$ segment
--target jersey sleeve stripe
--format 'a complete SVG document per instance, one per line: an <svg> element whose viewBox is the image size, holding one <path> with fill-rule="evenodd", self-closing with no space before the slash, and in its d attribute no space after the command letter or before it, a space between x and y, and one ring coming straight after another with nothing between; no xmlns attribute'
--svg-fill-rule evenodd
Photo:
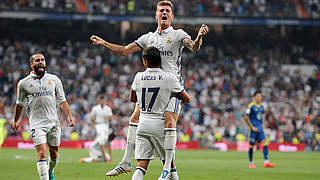
<svg viewBox="0 0 320 180"><path fill-rule="evenodd" d="M179 100L180 99L176 98L175 105L174 113L177 114L178 114L179 106Z"/></svg>
<svg viewBox="0 0 320 180"><path fill-rule="evenodd" d="M183 89L179 92L177 93L182 93L185 89Z"/></svg>
<svg viewBox="0 0 320 180"><path fill-rule="evenodd" d="M141 49L145 49L136 41L135 40L135 44L141 48Z"/></svg>
<svg viewBox="0 0 320 180"><path fill-rule="evenodd" d="M185 36L181 38L181 43L184 39L189 38L190 40L190 36Z"/></svg>

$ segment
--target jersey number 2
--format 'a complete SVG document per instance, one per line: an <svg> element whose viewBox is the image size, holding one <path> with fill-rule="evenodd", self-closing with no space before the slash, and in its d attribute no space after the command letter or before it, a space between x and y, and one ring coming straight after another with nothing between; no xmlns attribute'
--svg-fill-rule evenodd
<svg viewBox="0 0 320 180"><path fill-rule="evenodd" d="M153 93L149 104L147 110L147 112L151 112L151 110L153 106L155 101L160 89L160 87L156 87L158 88L142 88L142 111L146 111L145 102L145 97L146 91L151 92Z"/></svg>

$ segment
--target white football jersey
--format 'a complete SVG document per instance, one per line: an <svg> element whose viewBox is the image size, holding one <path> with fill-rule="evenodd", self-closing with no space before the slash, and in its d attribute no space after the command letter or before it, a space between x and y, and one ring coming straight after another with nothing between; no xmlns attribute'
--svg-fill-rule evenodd
<svg viewBox="0 0 320 180"><path fill-rule="evenodd" d="M171 73L162 71L160 68L148 68L143 72L138 72L135 77L132 86L131 85L132 90L136 92L137 98L137 102L140 108L139 127L138 125L137 133L152 134L156 134L160 135L163 134L163 129L158 127L164 127L163 120L163 116L165 112L170 99L174 93L180 93L184 91L184 89L176 77L176 76Z"/></svg>
<svg viewBox="0 0 320 180"><path fill-rule="evenodd" d="M25 106L26 111L29 121L30 129L45 127L50 127L50 126L59 124L58 111L57 106L66 100L65 95L61 81L56 75L46 73L40 80L38 76L31 72L30 75L19 81L17 89L17 99L16 103L21 106Z"/></svg>
<svg viewBox="0 0 320 180"><path fill-rule="evenodd" d="M105 123L109 124L109 121L104 118L106 118L113 115L111 108L107 105L104 105L103 107L99 104L98 104L94 106L93 107L91 111L91 117L95 117L96 118L95 122L98 123Z"/></svg>
<svg viewBox="0 0 320 180"><path fill-rule="evenodd" d="M186 38L192 39L191 38L186 32L181 29L174 30L173 27L170 27L166 29L161 33L158 30L158 29L154 32L150 32L146 34L143 35L134 42L141 48L144 49L151 46L157 47L160 51L161 54L162 64L161 66L164 71L170 72L174 74L180 81L181 75L181 66L182 62L181 61L182 51L184 47L181 42Z"/></svg>

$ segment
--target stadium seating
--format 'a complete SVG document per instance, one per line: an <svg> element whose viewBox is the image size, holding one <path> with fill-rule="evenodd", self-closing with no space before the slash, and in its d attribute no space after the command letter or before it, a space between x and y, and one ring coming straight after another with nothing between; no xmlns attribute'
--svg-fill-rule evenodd
<svg viewBox="0 0 320 180"><path fill-rule="evenodd" d="M220 16L243 17L265 17L288 18L313 18L320 19L320 2L317 0L304 1L300 0L200 0L194 0L190 1L184 0L173 0L175 11L178 16ZM0 1L0 9L19 11L31 11L75 13L111 14L116 15L133 14L146 15L154 14L154 11L157 1L125 0L119 1L107 0L109 1L101 0L92 0L88 1L80 0L44 0L40 1L34 0L27 0L19 1Z"/></svg>

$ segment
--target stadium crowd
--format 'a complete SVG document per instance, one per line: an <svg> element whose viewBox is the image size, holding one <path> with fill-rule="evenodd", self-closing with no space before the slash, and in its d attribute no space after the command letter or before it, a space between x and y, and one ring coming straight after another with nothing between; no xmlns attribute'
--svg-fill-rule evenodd
<svg viewBox="0 0 320 180"><path fill-rule="evenodd" d="M177 15L186 16L196 15L201 16L224 16L247 17L259 17L304 18L320 18L320 0L308 0L304 1L298 0L194 0L190 1L184 0L172 0L175 6ZM60 12L69 12L92 13L119 15L128 14L140 14L145 15L154 14L154 10L156 6L157 1L120 0L121 1L111 0L84 0L80 1L72 0L5 0L0 2L0 9L21 10L30 10Z"/></svg>
<svg viewBox="0 0 320 180"><path fill-rule="evenodd" d="M272 42L268 46L268 41L238 41L234 43L229 42L224 38L212 40L208 39L198 54L193 54L185 50L183 54L183 71L185 82L185 86L192 99L191 103L184 106L177 128L179 141L186 141L195 140L200 141L202 146L209 146L213 140L222 140L235 141L240 140L239 136L247 136L248 131L242 116L251 100L252 93L257 89L262 89L266 114L266 134L271 142L304 142L311 148L319 148L320 137L320 73L318 68L320 63L320 46L310 47L292 43L284 43L288 40ZM28 58L31 54L39 51L44 52L47 62L47 71L56 74L62 79L67 98L72 112L76 120L76 126L72 129L68 128L61 113L62 139L69 139L72 132L77 132L81 139L94 139L94 133L91 128L90 112L91 108L96 102L96 97L101 94L107 97L108 104L113 110L112 128L118 133L118 138L125 138L129 119L135 105L128 102L129 88L136 72L143 70L140 54L136 53L127 57L118 56L107 51L103 48L90 46L89 42L73 41L67 41L62 45L47 43L34 43L30 41L21 41L6 39L1 39L0 44L0 115L10 120L12 119L16 95L16 85L19 79L30 73ZM18 135L23 136L28 134L28 126L27 119L23 118L24 127ZM284 65L301 64L286 69ZM17 136L8 126L10 136ZM300 68L302 63L306 69ZM265 42L264 44L256 42Z"/></svg>

